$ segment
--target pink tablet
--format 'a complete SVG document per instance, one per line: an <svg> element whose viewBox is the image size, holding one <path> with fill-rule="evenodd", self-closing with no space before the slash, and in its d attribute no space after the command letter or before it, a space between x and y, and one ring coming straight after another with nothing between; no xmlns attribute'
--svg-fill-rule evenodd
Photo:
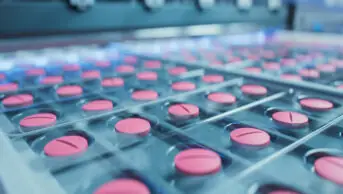
<svg viewBox="0 0 343 194"><path fill-rule="evenodd" d="M253 146L257 147L264 146L268 146L270 143L270 138L269 134L264 131L255 128L243 127L242 128L238 128L234 130L230 133L230 137L232 141L240 145L247 146Z"/></svg>
<svg viewBox="0 0 343 194"><path fill-rule="evenodd" d="M303 69L298 72L300 76L307 78L313 78L311 79L315 78L319 78L320 76L320 74L318 70L310 69Z"/></svg>
<svg viewBox="0 0 343 194"><path fill-rule="evenodd" d="M15 95L9 96L2 100L2 104L7 107L11 107L26 106L33 104L33 96L30 94L19 94Z"/></svg>
<svg viewBox="0 0 343 194"><path fill-rule="evenodd" d="M258 74L262 72L262 69L258 67L246 67L248 68L244 68L244 70L251 73L255 73Z"/></svg>
<svg viewBox="0 0 343 194"><path fill-rule="evenodd" d="M174 161L175 166L177 170L187 175L198 176L206 175L211 174L218 173L216 172L220 171L222 165L220 156L216 153L210 150L203 149L197 148L192 148L194 149L189 149L182 151L175 156Z"/></svg>
<svg viewBox="0 0 343 194"><path fill-rule="evenodd" d="M152 90L136 90L138 91L134 91L131 96L132 99L137 100L145 101L150 100L156 100L158 97L158 93L156 91Z"/></svg>
<svg viewBox="0 0 343 194"><path fill-rule="evenodd" d="M127 56L125 57L124 58L124 62L129 64L133 64L137 63L138 60L137 59L135 56Z"/></svg>
<svg viewBox="0 0 343 194"><path fill-rule="evenodd" d="M110 66L111 66L111 65L110 61L104 60L100 61L97 61L95 64L95 66L102 68L106 68Z"/></svg>
<svg viewBox="0 0 343 194"><path fill-rule="evenodd" d="M297 192L286 190L274 190L276 191L268 192L268 194L300 194Z"/></svg>
<svg viewBox="0 0 343 194"><path fill-rule="evenodd" d="M241 86L241 90L243 93L244 94L254 96L262 96L267 94L267 92L268 92L266 87L260 85L249 84Z"/></svg>
<svg viewBox="0 0 343 194"><path fill-rule="evenodd" d="M99 187L93 194L150 194L150 192L147 186L141 182L134 179L122 178L121 179L117 179L106 183Z"/></svg>
<svg viewBox="0 0 343 194"><path fill-rule="evenodd" d="M151 129L151 127L150 122L144 119L140 118L128 118L118 121L115 125L115 130L121 133L123 133L135 135L139 135L143 136L148 135Z"/></svg>
<svg viewBox="0 0 343 194"><path fill-rule="evenodd" d="M296 60L291 58L284 58L280 60L281 64L284 66L292 67L296 66Z"/></svg>
<svg viewBox="0 0 343 194"><path fill-rule="evenodd" d="M305 99L301 99L299 102L302 107L310 110L319 111L326 111L330 110L334 107L333 103L327 100L322 99L318 98L303 98Z"/></svg>
<svg viewBox="0 0 343 194"><path fill-rule="evenodd" d="M318 65L317 68L317 70L321 71L319 72L328 73L335 73L336 71L336 66L332 64L321 64L323 65Z"/></svg>
<svg viewBox="0 0 343 194"><path fill-rule="evenodd" d="M129 65L121 65L117 67L116 70L117 72L122 73L131 73L135 71L135 68L133 66Z"/></svg>
<svg viewBox="0 0 343 194"><path fill-rule="evenodd" d="M182 81L178 82L174 82L172 85L172 89L176 91L190 91L196 89L196 85L194 83L186 81Z"/></svg>
<svg viewBox="0 0 343 194"><path fill-rule="evenodd" d="M113 105L112 101L108 100L95 100L88 102L82 106L82 110L85 111L89 112L94 111L108 111L113 109Z"/></svg>
<svg viewBox="0 0 343 194"><path fill-rule="evenodd" d="M99 71L95 70L90 70L92 71L86 71L82 73L82 78L85 79L97 79L101 77L99 76L101 76Z"/></svg>
<svg viewBox="0 0 343 194"><path fill-rule="evenodd" d="M88 147L88 143L87 139L81 136L73 135L69 136L65 136L57 138L51 141L44 146L44 153L49 156L54 157L70 156L73 155L82 153L86 151Z"/></svg>
<svg viewBox="0 0 343 194"><path fill-rule="evenodd" d="M233 57L235 56L231 57L228 61L231 63L240 62L241 60L241 58L239 57Z"/></svg>
<svg viewBox="0 0 343 194"><path fill-rule="evenodd" d="M211 75L204 75L202 78L202 80L206 83L220 83L224 81L224 77L221 75L213 74L209 74Z"/></svg>
<svg viewBox="0 0 343 194"><path fill-rule="evenodd" d="M57 117L55 114L51 113L37 113L35 114L34 114L27 116L20 120L20 123L19 123L21 127L29 128L38 127L45 127L53 125L56 123Z"/></svg>
<svg viewBox="0 0 343 194"><path fill-rule="evenodd" d="M107 88L114 87L120 87L124 85L124 80L121 78L117 77L113 77L111 78L107 78L103 79L101 84L102 84L103 87L109 87Z"/></svg>
<svg viewBox="0 0 343 194"><path fill-rule="evenodd" d="M307 116L301 113L288 111L280 111L272 114L272 119L278 123L291 127L296 127L303 126L308 124L309 120Z"/></svg>
<svg viewBox="0 0 343 194"><path fill-rule="evenodd" d="M81 69L80 65L76 64L68 64L63 66L63 70L67 72L72 72L79 71Z"/></svg>
<svg viewBox="0 0 343 194"><path fill-rule="evenodd" d="M45 85L52 85L59 84L63 82L63 77L61 76L46 76L48 77L44 77L40 82Z"/></svg>
<svg viewBox="0 0 343 194"><path fill-rule="evenodd" d="M301 76L294 74L283 74L280 76L282 79L294 81L298 81L302 80Z"/></svg>
<svg viewBox="0 0 343 194"><path fill-rule="evenodd" d="M66 86L62 86L57 89L57 94L62 97L68 97L82 95L83 91L82 87L81 87L77 85L64 85Z"/></svg>
<svg viewBox="0 0 343 194"><path fill-rule="evenodd" d="M0 73L0 81L2 81L6 79L6 74L2 73Z"/></svg>
<svg viewBox="0 0 343 194"><path fill-rule="evenodd" d="M317 174L323 178L338 184L343 185L343 157L333 156L324 156L326 157L322 157L316 160L314 164L314 169Z"/></svg>
<svg viewBox="0 0 343 194"><path fill-rule="evenodd" d="M280 70L280 64L275 62L268 62L263 64L263 68L267 70L274 71Z"/></svg>
<svg viewBox="0 0 343 194"><path fill-rule="evenodd" d="M230 105L235 103L236 101L236 97L233 95L229 93L221 92L214 92L212 93L211 93L207 96L208 100L209 100L216 103Z"/></svg>
<svg viewBox="0 0 343 194"><path fill-rule="evenodd" d="M176 76L176 75L180 75L188 71L186 67L176 67L168 69L168 73L171 75Z"/></svg>
<svg viewBox="0 0 343 194"><path fill-rule="evenodd" d="M40 76L45 74L45 70L42 68L32 68L34 69L30 69L26 71L26 75L29 76Z"/></svg>
<svg viewBox="0 0 343 194"><path fill-rule="evenodd" d="M147 61L144 63L144 67L150 69L157 69L161 68L161 62L159 61Z"/></svg>
<svg viewBox="0 0 343 194"><path fill-rule="evenodd" d="M192 104L188 104L180 103L181 104L176 104L169 106L168 111L169 115L175 118L180 118L182 119L191 117L195 117L199 115L199 108L196 106Z"/></svg>
<svg viewBox="0 0 343 194"><path fill-rule="evenodd" d="M158 76L156 72L152 72L147 71L145 72L136 73L138 74L136 76L138 80L153 81L157 80L158 78Z"/></svg>
<svg viewBox="0 0 343 194"><path fill-rule="evenodd" d="M18 84L14 83L3 83L5 84L0 84L0 92L10 92L17 91L19 87L18 88Z"/></svg>

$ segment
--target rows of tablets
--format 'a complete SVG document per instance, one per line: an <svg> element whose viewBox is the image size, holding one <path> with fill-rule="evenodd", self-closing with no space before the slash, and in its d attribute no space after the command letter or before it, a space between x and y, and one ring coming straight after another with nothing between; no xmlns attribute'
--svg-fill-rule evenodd
<svg viewBox="0 0 343 194"><path fill-rule="evenodd" d="M273 76L278 76L282 79L294 81L298 81L303 80L327 85L328 84L333 87L342 88L342 78L341 74L342 70L343 58L342 48L333 46L301 44L290 43L269 43L256 45L238 46L229 46L225 44L214 40L210 42L206 49L201 47L194 47L163 52L159 54L162 57L183 60L189 62L205 62L211 66L230 68L242 68L244 72ZM243 62L250 59L249 64ZM244 63L236 63L241 61Z"/></svg>
<svg viewBox="0 0 343 194"><path fill-rule="evenodd" d="M29 164L41 170L49 169L69 193L93 193L125 192L148 193L159 193L162 189L175 188L181 192L207 193L217 186L224 184L257 162L296 142L301 138L323 127L341 114L343 107L338 99L309 91L292 90L270 83L244 78L236 79L228 74L212 71L211 74L216 74L215 84L205 87L189 87L190 83L180 92L165 94L170 97L135 109L127 109L102 115L101 113L111 110L113 111L125 101L123 96L113 99L121 92L115 89L109 96L104 89L95 95L108 96L115 103L110 103L102 98L100 103L97 96L91 96L92 101L75 108L76 103L74 98L65 101L6 112L5 116L11 123L9 134L20 133L22 138L13 139L13 143L21 149L21 155L32 159ZM307 175L321 180L341 184L342 175L333 170L326 170L331 164L324 163L318 158L319 167L314 164L316 174ZM287 192L302 193L295 187L280 186L257 191L263 193ZM134 162L124 168L136 169L140 173L121 171L116 172L114 164L121 166L123 158ZM98 117L77 119L73 113L79 112L95 111ZM199 83L204 81L203 75L186 77L182 82ZM108 151L118 150L116 154L108 156ZM42 91L38 96L46 96L51 93ZM333 136L332 141L339 143L338 136ZM155 86L155 90L163 88L162 84ZM94 177L94 172L104 173ZM109 142L111 146L105 146L104 141ZM160 186L163 182L167 183L167 187ZM86 177L85 180L79 181L81 177ZM143 100L153 101L157 98ZM156 184L157 180L164 180ZM107 158L99 161L98 158ZM296 165L305 166L301 163ZM324 146L313 146L316 148ZM218 75L222 76L219 80Z"/></svg>
<svg viewBox="0 0 343 194"><path fill-rule="evenodd" d="M243 46L230 47L218 49L217 47L214 49L202 49L178 51L164 54L163 56L169 58L174 58L184 60L189 62L204 61L208 63L208 65L214 66L236 68L242 67L244 72L266 75L278 76L282 79L294 81L299 81L303 80L323 84L328 84L338 88L343 88L341 74L343 67L343 54L340 49L332 48L314 48L308 45L296 45L296 46L280 44L267 45ZM235 62L243 61L245 60L250 60L249 65L239 65Z"/></svg>

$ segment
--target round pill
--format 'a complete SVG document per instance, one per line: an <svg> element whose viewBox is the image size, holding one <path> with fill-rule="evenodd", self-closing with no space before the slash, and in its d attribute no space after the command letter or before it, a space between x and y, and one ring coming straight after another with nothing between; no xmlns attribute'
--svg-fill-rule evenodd
<svg viewBox="0 0 343 194"><path fill-rule="evenodd" d="M14 83L6 83L4 84L0 84L0 92L12 92L18 90L18 84Z"/></svg>
<svg viewBox="0 0 343 194"><path fill-rule="evenodd" d="M320 76L320 75L319 71L312 69L303 69L299 71L299 75L303 76L301 77L312 78L319 78Z"/></svg>
<svg viewBox="0 0 343 194"><path fill-rule="evenodd" d="M244 128L238 128L234 130L230 133L230 137L232 141L241 145L252 146L266 146L270 144L270 138L269 134L264 131L254 128L242 127Z"/></svg>
<svg viewBox="0 0 343 194"><path fill-rule="evenodd" d="M95 100L91 101L87 103L82 106L82 110L87 111L106 111L111 110L113 109L113 105L112 101L108 100Z"/></svg>
<svg viewBox="0 0 343 194"><path fill-rule="evenodd" d="M249 60L256 61L260 59L260 57L256 55L252 55L250 54L248 55L247 56L247 57Z"/></svg>
<svg viewBox="0 0 343 194"><path fill-rule="evenodd" d="M343 60L341 59L331 59L331 63L337 66L343 66Z"/></svg>
<svg viewBox="0 0 343 194"><path fill-rule="evenodd" d="M80 86L76 85L65 85L67 86L62 86L57 89L57 94L60 96L66 97L71 96L77 96L82 94L83 93L83 89Z"/></svg>
<svg viewBox="0 0 343 194"><path fill-rule="evenodd" d="M211 93L206 97L211 101L217 103L223 104L227 104L230 105L235 103L236 101L236 97L229 93L219 92L213 92L215 93Z"/></svg>
<svg viewBox="0 0 343 194"><path fill-rule="evenodd" d="M317 70L321 71L319 72L328 73L332 73L336 72L336 66L332 64L321 64L323 65L318 65L317 68Z"/></svg>
<svg viewBox="0 0 343 194"><path fill-rule="evenodd" d="M59 84L63 82L63 77L61 76L46 76L48 77L44 77L41 81L42 84L46 85L50 85Z"/></svg>
<svg viewBox="0 0 343 194"><path fill-rule="evenodd" d="M210 60L210 65L215 66L222 66L223 64L224 63L218 60Z"/></svg>
<svg viewBox="0 0 343 194"><path fill-rule="evenodd" d="M244 69L246 71L252 73L257 73L257 74L262 72L262 69L258 67L248 67Z"/></svg>
<svg viewBox="0 0 343 194"><path fill-rule="evenodd" d="M144 63L144 67L146 68L153 69L157 69L161 68L161 62L159 61L147 61Z"/></svg>
<svg viewBox="0 0 343 194"><path fill-rule="evenodd" d="M311 62L312 60L312 56L308 55L299 55L296 57L299 61L306 62Z"/></svg>
<svg viewBox="0 0 343 194"><path fill-rule="evenodd" d="M288 58L284 58L280 60L281 64L285 66L292 67L296 66L296 60L294 59Z"/></svg>
<svg viewBox="0 0 343 194"><path fill-rule="evenodd" d="M121 78L117 77L113 77L111 78L107 78L103 79L101 84L102 84L103 87L120 87L124 85L124 80Z"/></svg>
<svg viewBox="0 0 343 194"><path fill-rule="evenodd" d="M26 128L33 127L46 127L55 124L55 123L57 119L56 115L52 113L38 113L34 114L27 116L20 120L20 123L19 123L21 127L28 127Z"/></svg>
<svg viewBox="0 0 343 194"><path fill-rule="evenodd" d="M100 72L96 70L90 70L92 71L87 71L82 73L82 78L85 79L95 79L100 78Z"/></svg>
<svg viewBox="0 0 343 194"><path fill-rule="evenodd" d="M237 57L231 57L231 58L227 60L231 63L240 62L241 60L241 58Z"/></svg>
<svg viewBox="0 0 343 194"><path fill-rule="evenodd" d="M7 107L25 106L31 105L33 102L33 96L30 94L19 94L15 95L9 96L2 100L2 104Z"/></svg>
<svg viewBox="0 0 343 194"><path fill-rule="evenodd" d="M131 99L144 101L151 100L156 100L158 97L158 93L156 91L152 90L136 90L138 91L134 91L131 96L133 98Z"/></svg>
<svg viewBox="0 0 343 194"><path fill-rule="evenodd" d="M298 194L300 193L292 191L286 190L276 190L274 191L268 192L268 194Z"/></svg>
<svg viewBox="0 0 343 194"><path fill-rule="evenodd" d="M274 62L269 62L271 63L264 63L263 66L264 69L273 71L278 70L280 69L280 65L279 64Z"/></svg>
<svg viewBox="0 0 343 194"><path fill-rule="evenodd" d="M176 67L168 69L168 73L171 75L176 75L174 76L179 75L180 75L188 71L187 68L183 67Z"/></svg>
<svg viewBox="0 0 343 194"><path fill-rule="evenodd" d="M124 62L130 64L135 64L137 62L137 58L134 56L127 56L124 58Z"/></svg>
<svg viewBox="0 0 343 194"><path fill-rule="evenodd" d="M71 135L73 136L65 136L57 138L51 141L44 146L44 153L49 156L54 157L70 156L73 155L81 153L87 150L88 146L88 141L84 137L75 135Z"/></svg>
<svg viewBox="0 0 343 194"><path fill-rule="evenodd" d="M45 74L45 70L42 68L33 68L35 69L30 69L26 71L26 75L29 76L39 76Z"/></svg>
<svg viewBox="0 0 343 194"><path fill-rule="evenodd" d="M102 68L105 68L110 66L111 65L110 61L104 60L102 61L97 61L95 64L95 66Z"/></svg>
<svg viewBox="0 0 343 194"><path fill-rule="evenodd" d="M6 79L6 75L4 73L0 73L0 79L1 81Z"/></svg>
<svg viewBox="0 0 343 194"><path fill-rule="evenodd" d="M193 56L185 56L184 59L188 62L196 62L197 60L197 58Z"/></svg>
<svg viewBox="0 0 343 194"><path fill-rule="evenodd" d="M267 94L267 88L263 87L265 86L250 84L245 85L241 86L241 90L244 94L249 95L258 96L262 96Z"/></svg>
<svg viewBox="0 0 343 194"><path fill-rule="evenodd" d="M179 81L181 82L176 82L172 84L172 89L178 91L188 91L193 90L197 87L196 86L194 83L186 81Z"/></svg>
<svg viewBox="0 0 343 194"><path fill-rule="evenodd" d="M115 130L121 133L137 135L141 135L143 136L147 135L150 131L151 127L150 122L144 119L138 118L127 118L117 122L115 125Z"/></svg>
<svg viewBox="0 0 343 194"><path fill-rule="evenodd" d="M79 71L80 69L80 65L76 64L66 64L68 65L64 65L63 68L64 71L69 71L67 72L75 71Z"/></svg>
<svg viewBox="0 0 343 194"><path fill-rule="evenodd" d="M283 79L287 80L298 81L302 80L301 76L294 74L282 74L280 77Z"/></svg>
<svg viewBox="0 0 343 194"><path fill-rule="evenodd" d="M150 194L148 187L139 181L132 179L123 178L121 179L117 179L106 183L99 187L93 194Z"/></svg>
<svg viewBox="0 0 343 194"><path fill-rule="evenodd" d="M169 114L174 117L178 118L182 118L195 117L199 115L199 108L196 106L192 104L188 104L180 103L181 104L176 104L169 106L168 111Z"/></svg>
<svg viewBox="0 0 343 194"><path fill-rule="evenodd" d="M281 124L286 125L292 127L304 126L304 125L308 124L309 120L307 116L303 114L296 112L284 111L280 111L272 114L272 119L277 122Z"/></svg>
<svg viewBox="0 0 343 194"><path fill-rule="evenodd" d="M204 75L202 78L203 81L207 83L219 83L224 81L224 77L221 75L211 74L213 75Z"/></svg>
<svg viewBox="0 0 343 194"><path fill-rule="evenodd" d="M323 177L323 178L338 184L343 185L343 157L330 156L326 156L320 158L315 161L314 166L315 171L319 176Z"/></svg>
<svg viewBox="0 0 343 194"><path fill-rule="evenodd" d="M142 80L149 81L153 81L158 79L158 76L156 72L141 72L136 75L137 79Z"/></svg>
<svg viewBox="0 0 343 194"><path fill-rule="evenodd" d="M117 72L122 73L131 73L135 71L135 68L133 66L129 65L121 65L117 67L116 70Z"/></svg>
<svg viewBox="0 0 343 194"><path fill-rule="evenodd" d="M268 59L272 59L275 58L275 53L272 51L264 51L262 54L263 57Z"/></svg>
<svg viewBox="0 0 343 194"><path fill-rule="evenodd" d="M204 175L213 174L217 172L221 169L221 160L220 156L216 153L210 150L202 149L198 148L194 148L192 149L188 149L181 152L176 155L174 159L174 163L177 170L187 175L200 176Z"/></svg>
<svg viewBox="0 0 343 194"><path fill-rule="evenodd" d="M325 100L317 98L303 98L305 99L301 99L299 102L302 107L305 108L316 111L326 111L332 109L334 107L333 103L327 100Z"/></svg>
<svg viewBox="0 0 343 194"><path fill-rule="evenodd" d="M334 61L333 59L331 63L333 64L338 68L343 68L343 60L341 60L335 59Z"/></svg>

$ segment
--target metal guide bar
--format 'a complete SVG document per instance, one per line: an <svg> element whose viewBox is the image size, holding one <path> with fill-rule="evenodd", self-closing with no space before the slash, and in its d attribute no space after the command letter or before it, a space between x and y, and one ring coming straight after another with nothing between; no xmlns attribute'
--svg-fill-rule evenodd
<svg viewBox="0 0 343 194"><path fill-rule="evenodd" d="M7 134L11 137L18 138L22 137L36 134L48 131L56 127L61 127L69 125L73 123L84 121L92 120L107 116L128 110L133 109L141 108L142 107L159 103L168 100L176 98L178 98L195 94L203 92L209 90L213 89L217 89L237 84L241 82L243 80L240 78L236 78L216 85L205 87L199 88L199 89L183 93L170 96L153 101L148 102L130 106L113 110L108 112L90 116L78 120L74 120L69 122L66 122L49 127L43 128L35 131L31 131L24 134Z"/></svg>

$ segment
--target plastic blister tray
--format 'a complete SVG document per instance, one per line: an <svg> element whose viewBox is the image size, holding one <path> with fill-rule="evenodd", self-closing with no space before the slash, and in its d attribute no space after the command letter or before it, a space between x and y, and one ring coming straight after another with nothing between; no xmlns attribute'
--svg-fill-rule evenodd
<svg viewBox="0 0 343 194"><path fill-rule="evenodd" d="M342 92L324 90L320 86L295 84L291 81L279 82L262 75L247 75L239 71L225 68L221 66L244 67L258 67L267 61L272 70L274 60L279 60L278 54L284 54L286 48L267 45L264 49L256 46L255 50L266 50L260 55L248 47L236 47L225 50L225 46L196 53L184 50L187 56L193 54L198 61L189 62L185 59L171 60L119 50L115 58L91 59L81 58L78 63L52 63L46 66L23 67L18 64L10 71L4 72L3 84L14 82L18 83L18 88L5 93L9 86L3 86L1 102L1 114L0 119L2 135L7 136L15 150L7 150L21 159L15 163L26 166L26 173L34 178L44 172L48 174L41 184L41 189L45 191L57 186L60 192L97 194L114 192L125 193L204 193L271 194L278 191L306 194L317 193L339 193L343 192L341 183L342 179L341 166L333 164L332 159L317 162L323 156L341 157L343 108L341 102ZM223 65L209 66L203 63L203 59L217 54ZM92 52L104 52L109 56L114 49L93 48ZM60 76L47 85L41 81L50 76ZM39 73L28 80L27 72L33 69ZM31 94L32 101L22 97L14 97L19 94ZM12 96L12 106L8 107L4 99ZM231 61L226 56L241 58L243 62ZM243 60L262 59L264 60L247 63ZM304 51L295 49L294 53L302 53ZM9 192L15 192L15 188L8 188ZM63 52L74 52L68 49ZM249 53L257 56L255 59Z"/></svg>

